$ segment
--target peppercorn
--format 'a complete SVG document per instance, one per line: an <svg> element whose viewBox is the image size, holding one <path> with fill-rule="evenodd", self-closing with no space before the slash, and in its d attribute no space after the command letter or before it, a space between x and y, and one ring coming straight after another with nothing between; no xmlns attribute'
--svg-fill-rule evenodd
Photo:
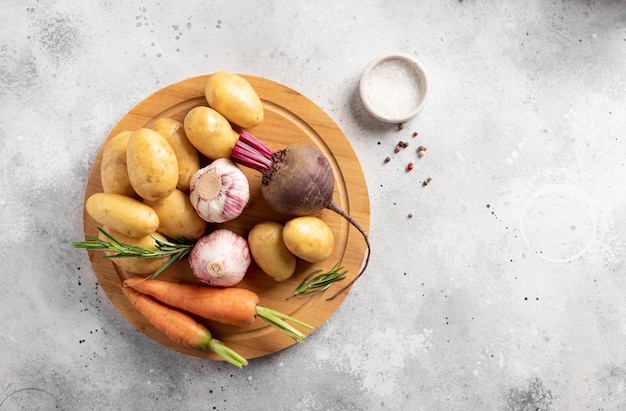
<svg viewBox="0 0 626 411"><path fill-rule="evenodd" d="M432 181L432 177L428 177L427 179L422 182L422 186L426 186Z"/></svg>
<svg viewBox="0 0 626 411"><path fill-rule="evenodd" d="M417 137L418 136L418 132L416 131L414 131L412 135L413 137Z"/></svg>
<svg viewBox="0 0 626 411"><path fill-rule="evenodd" d="M412 170L414 166L414 164L411 160L411 162L409 162L406 168L407 172Z"/></svg>
<svg viewBox="0 0 626 411"><path fill-rule="evenodd" d="M391 159L388 155L384 160L384 163L388 163Z"/></svg>
<svg viewBox="0 0 626 411"><path fill-rule="evenodd" d="M417 150L417 153L420 158L424 156L427 149L425 146L420 145Z"/></svg>
<svg viewBox="0 0 626 411"><path fill-rule="evenodd" d="M404 124L403 123L399 123L397 126L398 130L402 130L404 128Z"/></svg>

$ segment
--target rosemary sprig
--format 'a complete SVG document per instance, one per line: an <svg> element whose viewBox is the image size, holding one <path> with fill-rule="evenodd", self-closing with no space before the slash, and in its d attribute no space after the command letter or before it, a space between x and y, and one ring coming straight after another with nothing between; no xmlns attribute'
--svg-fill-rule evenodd
<svg viewBox="0 0 626 411"><path fill-rule="evenodd" d="M330 287L335 282L343 280L348 270L343 270L343 267L339 265L341 263L337 262L330 270L324 273L322 269L318 269L310 273L300 284L287 299L289 299L295 296L301 296L324 291Z"/></svg>
<svg viewBox="0 0 626 411"><path fill-rule="evenodd" d="M156 272L151 275L151 279L155 278L175 261L185 258L195 245L195 241L183 238L179 238L174 242L161 240L155 237L156 250L128 244L122 243L101 227L97 227L99 231L112 241L103 240L97 237L90 235L85 236L88 241L75 242L71 245L76 248L81 248L93 251L111 252L112 254L105 256L105 258L127 258L131 257L140 258L169 258Z"/></svg>

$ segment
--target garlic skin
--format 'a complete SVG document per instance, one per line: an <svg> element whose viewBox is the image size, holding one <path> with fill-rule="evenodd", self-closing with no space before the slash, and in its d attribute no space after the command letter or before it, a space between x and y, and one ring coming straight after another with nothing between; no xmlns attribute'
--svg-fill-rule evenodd
<svg viewBox="0 0 626 411"><path fill-rule="evenodd" d="M194 275L199 281L212 286L228 287L238 284L244 277L251 262L251 257L247 241L237 234L227 229L217 229L210 234L199 239L188 256L188 260Z"/></svg>
<svg viewBox="0 0 626 411"><path fill-rule="evenodd" d="M250 196L249 182L241 169L232 161L226 158L218 158L205 167L198 170L192 177L190 181L190 192L189 196L191 203L198 214L202 219L210 223L221 223L229 221L241 215L248 203Z"/></svg>

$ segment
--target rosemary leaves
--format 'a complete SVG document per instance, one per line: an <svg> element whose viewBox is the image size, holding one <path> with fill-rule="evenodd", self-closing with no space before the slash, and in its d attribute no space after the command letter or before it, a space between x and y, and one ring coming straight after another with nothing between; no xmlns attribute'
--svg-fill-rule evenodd
<svg viewBox="0 0 626 411"><path fill-rule="evenodd" d="M151 279L155 278L175 261L185 258L195 245L195 241L182 238L177 239L176 242L165 241L155 237L156 250L123 243L119 241L101 227L97 229L111 241L103 240L97 237L90 235L86 235L87 241L77 242L72 243L73 247L86 249L92 251L100 251L112 253L104 258L126 258L130 257L143 258L168 258L168 260L162 265L151 275Z"/></svg>
<svg viewBox="0 0 626 411"><path fill-rule="evenodd" d="M324 291L330 287L335 282L343 280L348 271L343 269L337 262L330 270L326 272L322 269L316 270L307 275L307 276L287 299L289 299L295 296L301 296Z"/></svg>

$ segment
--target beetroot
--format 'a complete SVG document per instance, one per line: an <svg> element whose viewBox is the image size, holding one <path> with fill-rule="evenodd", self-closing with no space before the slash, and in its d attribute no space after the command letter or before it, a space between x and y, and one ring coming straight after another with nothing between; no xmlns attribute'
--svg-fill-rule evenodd
<svg viewBox="0 0 626 411"><path fill-rule="evenodd" d="M275 153L273 167L263 172L262 194L270 207L281 214L291 216L300 216L309 215L328 206L332 201L334 186L334 177L329 163L325 156L315 148L309 145L301 144L295 144ZM301 166L304 160L307 164L306 168Z"/></svg>
<svg viewBox="0 0 626 411"><path fill-rule="evenodd" d="M357 222L334 202L333 198L334 186L334 176L332 168L328 160L321 151L312 146L304 144L294 144L274 152L266 145L247 131L242 131L231 153L231 160L242 165L253 169L262 173L262 184L261 191L265 200L271 208L281 214L288 216L301 216L313 214L325 208L335 212L344 218L361 233L366 243L367 249L365 262L357 276L348 284L328 299L334 298L353 284L365 270L368 264L370 252L370 243L367 235Z"/></svg>

